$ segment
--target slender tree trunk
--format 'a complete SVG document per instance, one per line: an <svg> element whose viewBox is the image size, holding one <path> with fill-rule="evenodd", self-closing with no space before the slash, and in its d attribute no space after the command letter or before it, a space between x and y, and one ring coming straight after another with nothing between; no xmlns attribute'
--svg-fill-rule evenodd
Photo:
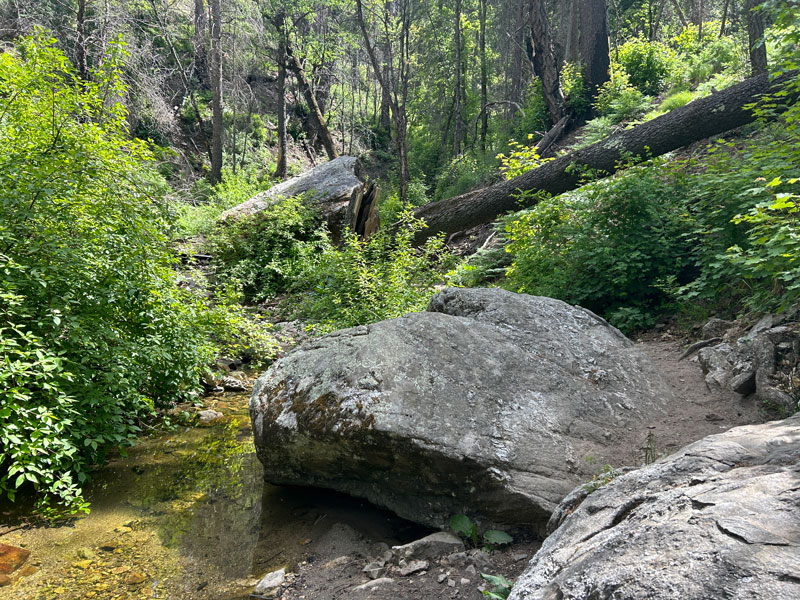
<svg viewBox="0 0 800 600"><path fill-rule="evenodd" d="M454 156L460 155L463 135L463 112L461 92L462 82L461 37L461 0L455 0L454 37L455 35L455 100L454 111L455 111L453 148Z"/></svg>
<svg viewBox="0 0 800 600"><path fill-rule="evenodd" d="M480 0L479 16L480 22L479 44L480 60L481 114L481 120L480 141L481 153L485 156L488 127L488 114L487 110L488 98L488 72L486 50L486 30L487 8L487 0Z"/></svg>
<svg viewBox="0 0 800 600"><path fill-rule="evenodd" d="M278 145L278 154L276 162L276 168L274 176L279 179L285 179L287 176L287 148L288 144L287 127L286 86L286 42L282 33L284 30L282 26L278 31L279 39L277 60L278 68L278 121L277 125ZM285 16L281 13L276 19L283 23Z"/></svg>
<svg viewBox="0 0 800 600"><path fill-rule="evenodd" d="M87 0L78 0L77 14L76 18L77 22L77 32L75 44L75 55L79 77L85 81L89 81L89 74L87 54L86 11Z"/></svg>
<svg viewBox="0 0 800 600"><path fill-rule="evenodd" d="M702 46L703 34L704 5L703 0L698 0L697 7L697 14L698 36L698 41Z"/></svg>
<svg viewBox="0 0 800 600"><path fill-rule="evenodd" d="M748 107L763 95L785 89L786 83L794 80L800 73L792 71L772 82L766 73L686 105L667 114L633 128L622 131L601 142L548 162L541 167L527 172L513 179L457 197L423 206L415 210L415 216L426 221L429 227L417 234L418 243L441 232L452 233L492 221L500 214L535 205L540 195L532 192L545 192L555 195L574 189L586 182L586 173L591 172L596 177L606 176L616 171L624 160L632 158L655 157L746 124L753 121L755 117ZM787 105L798 100L798 91L780 100Z"/></svg>
<svg viewBox="0 0 800 600"><path fill-rule="evenodd" d="M730 0L725 0L723 8L723 13L722 13L720 30L718 38L722 38L726 32L726 24L730 2Z"/></svg>
<svg viewBox="0 0 800 600"><path fill-rule="evenodd" d="M222 176L223 140L222 78L222 59L221 42L222 18L220 0L209 0L211 12L211 76L212 98L212 133L210 182L215 183L221 182Z"/></svg>
<svg viewBox="0 0 800 600"><path fill-rule="evenodd" d="M745 5L745 9L747 13L747 23L749 51L752 75L754 76L767 72L768 68L766 46L763 39L764 33L764 21L762 12L756 8L760 4L760 0L746 0Z"/></svg>
<svg viewBox="0 0 800 600"><path fill-rule="evenodd" d="M554 125L563 117L564 104L564 98L560 83L558 66L556 62L554 47L550 32L546 7L544 0L531 0L530 11L531 28L534 48L534 55L533 59L535 73L542 80L543 92L549 115Z"/></svg>
<svg viewBox="0 0 800 600"><path fill-rule="evenodd" d="M208 87L209 83L209 75L207 55L206 30L207 24L207 20L205 4L205 0L194 0L194 28L193 37L194 67L201 85Z"/></svg>

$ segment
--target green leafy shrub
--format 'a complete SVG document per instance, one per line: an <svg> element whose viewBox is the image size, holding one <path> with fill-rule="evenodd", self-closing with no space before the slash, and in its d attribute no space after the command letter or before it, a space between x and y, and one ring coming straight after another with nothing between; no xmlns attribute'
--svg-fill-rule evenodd
<svg viewBox="0 0 800 600"><path fill-rule="evenodd" d="M379 211L380 223L385 227L390 226L398 221L405 211L411 208L422 206L430 202L426 185L420 180L413 180L408 182L407 195L407 199L405 204L401 201L399 192L395 192L388 195L386 199L379 203Z"/></svg>
<svg viewBox="0 0 800 600"><path fill-rule="evenodd" d="M470 191L491 180L490 170L487 165L479 163L473 155L463 154L453 159L445 169L439 175L434 195L434 202L457 196Z"/></svg>
<svg viewBox="0 0 800 600"><path fill-rule="evenodd" d="M412 212L406 212L399 219L395 234L382 230L365 242L354 235L346 236L341 250L325 245L316 261L307 263L295 286L300 293L297 299L300 315L315 324L315 329L321 332L370 323L424 309L451 262L441 237L432 238L418 252L412 245L414 233L423 227L425 223L413 218Z"/></svg>
<svg viewBox="0 0 800 600"><path fill-rule="evenodd" d="M494 586L492 590L484 590L482 594L494 600L507 600L509 597L513 586L512 582L508 581L504 576L481 573L481 577L491 585Z"/></svg>
<svg viewBox="0 0 800 600"><path fill-rule="evenodd" d="M633 39L623 44L619 49L617 61L628 76L630 84L645 95L655 95L659 93L672 70L675 59L672 51L665 45L656 41L649 41L642 39Z"/></svg>
<svg viewBox="0 0 800 600"><path fill-rule="evenodd" d="M606 117L614 124L639 117L647 111L650 105L651 100L629 82L629 77L625 71L617 70L612 72L611 78L600 87L595 102L595 108L602 117Z"/></svg>
<svg viewBox="0 0 800 600"><path fill-rule="evenodd" d="M677 171L670 170L663 161L656 160L646 166L634 167L615 177L588 185L576 192L540 201L536 207L519 215L508 227L509 241L508 250L514 259L504 286L514 291L559 298L591 309L610 318L623 317L614 324L624 327L637 324L623 308L634 309L645 316L660 308L667 298L659 286L667 278L681 275L688 258L687 242L681 237L689 230L684 220L686 191L684 177Z"/></svg>
<svg viewBox="0 0 800 600"><path fill-rule="evenodd" d="M221 183L212 186L205 180L200 180L196 183L192 192L192 198L187 202L182 202L176 207L177 219L176 223L177 227L176 235L183 237L190 237L200 234L208 234L217 226L216 220L224 211L248 200L264 189L264 185L250 174L240 171L235 175L226 169Z"/></svg>
<svg viewBox="0 0 800 600"><path fill-rule="evenodd" d="M697 95L688 91L683 91L672 94L663 100L659 107L659 111L665 113L685 105L692 101Z"/></svg>
<svg viewBox="0 0 800 600"><path fill-rule="evenodd" d="M0 493L11 498L25 484L39 492L39 508L45 512L57 505L68 511L85 509L80 490L89 470L113 448L127 445L154 408L192 397L214 350L200 321L205 308L199 300L177 286L168 240L170 218L163 182L155 172L148 145L128 136L124 107L107 99L125 97L118 66L125 51L118 44L111 48L111 59L95 69L90 82L81 81L54 41L41 33L0 54L0 179L5 194L0 205L0 400Z"/></svg>
<svg viewBox="0 0 800 600"><path fill-rule="evenodd" d="M586 113L590 106L590 99L583 76L578 66L567 62L562 69L561 74L561 80L562 88L565 98L565 107L569 109L577 115L582 115Z"/></svg>
<svg viewBox="0 0 800 600"><path fill-rule="evenodd" d="M220 281L239 281L245 299L249 301L261 301L287 289L307 261L313 261L315 256L327 242L315 211L298 196L277 201L257 214L230 222L222 223L208 235L209 247L218 264L217 274Z"/></svg>

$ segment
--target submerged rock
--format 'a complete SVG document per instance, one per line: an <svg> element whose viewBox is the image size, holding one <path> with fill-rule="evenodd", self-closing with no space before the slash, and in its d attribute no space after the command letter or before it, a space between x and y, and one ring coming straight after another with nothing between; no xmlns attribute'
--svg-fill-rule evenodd
<svg viewBox="0 0 800 600"><path fill-rule="evenodd" d="M611 598L623 600L711 598L792 600L800 597L800 429L800 415L784 421L736 428L724 433L707 437L650 466L622 475L589 495L577 509L557 512L564 520L532 560L526 573L515 583L510 600Z"/></svg>
<svg viewBox="0 0 800 600"><path fill-rule="evenodd" d="M556 300L513 293L497 289L447 289L433 298L428 311L332 334L307 343L274 364L255 384L250 404L257 453L269 482L327 487L365 498L411 520L441 528L453 514L464 513L500 527L515 524L543 525L559 501L579 482L589 479L601 464L635 462L649 425L656 423L670 409L672 397L648 359L620 332L589 311Z"/></svg>
<svg viewBox="0 0 800 600"><path fill-rule="evenodd" d="M26 562L30 555L30 551L26 549L6 544L0 543L0 574L8 575L14 572Z"/></svg>

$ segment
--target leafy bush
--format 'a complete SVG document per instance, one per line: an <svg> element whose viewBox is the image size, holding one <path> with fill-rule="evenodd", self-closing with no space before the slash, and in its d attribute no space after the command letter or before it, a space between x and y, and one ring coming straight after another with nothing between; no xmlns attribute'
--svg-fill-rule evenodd
<svg viewBox="0 0 800 600"><path fill-rule="evenodd" d="M433 200L437 201L454 197L470 191L487 182L490 178L490 171L487 165L479 163L476 158L468 154L464 154L454 158L446 168L439 174Z"/></svg>
<svg viewBox="0 0 800 600"><path fill-rule="evenodd" d="M304 203L302 198L293 197L277 201L257 214L230 222L221 223L208 237L208 244L218 264L217 274L220 281L235 281L239 283L245 298L249 301L261 301L287 289L305 262L313 261L326 240L315 211Z"/></svg>
<svg viewBox="0 0 800 600"><path fill-rule="evenodd" d="M406 204L404 205L400 198L399 192L392 193L384 201L380 202L378 207L381 226L387 227L395 223L400 219L404 212L411 208L422 206L430 202L428 195L427 189L423 181L419 180L413 180L408 183Z"/></svg>
<svg viewBox="0 0 800 600"><path fill-rule="evenodd" d="M625 71L614 70L610 79L601 86L595 101L595 107L601 117L606 117L614 124L639 117L647 111L651 100L629 82L629 77Z"/></svg>
<svg viewBox="0 0 800 600"><path fill-rule="evenodd" d="M264 185L250 175L241 171L235 175L226 169L222 182L212 186L205 180L199 180L195 185L190 202L183 202L177 206L177 229L176 234L181 237L190 237L200 234L209 234L216 226L216 220L224 211L248 200L264 189Z"/></svg>
<svg viewBox="0 0 800 600"><path fill-rule="evenodd" d="M606 138L622 127L612 117L606 116L601 116L587 122L581 132L577 143L573 149L578 149L589 146Z"/></svg>
<svg viewBox="0 0 800 600"><path fill-rule="evenodd" d="M591 100L589 97L584 78L577 65L566 63L562 69L561 76L562 89L565 97L565 107L569 109L577 115L584 115L589 109Z"/></svg>
<svg viewBox="0 0 800 600"><path fill-rule="evenodd" d="M672 94L663 100L659 107L659 112L668 112L677 108L679 108L691 102L697 96L693 93L688 91L683 91Z"/></svg>
<svg viewBox="0 0 800 600"><path fill-rule="evenodd" d="M524 145L512 139L508 142L509 150L509 155L499 154L495 158L500 161L500 169L506 179L512 179L530 170L537 168L552 159L542 159L537 152L535 145ZM528 136L530 141L534 136L532 134Z"/></svg>
<svg viewBox="0 0 800 600"><path fill-rule="evenodd" d="M622 45L619 49L617 61L628 76L630 84L643 94L650 95L657 95L673 69L674 59L673 52L665 45L656 41L649 41L642 39L633 39Z"/></svg>
<svg viewBox="0 0 800 600"><path fill-rule="evenodd" d="M423 310L451 262L440 237L430 239L420 251L416 251L412 244L414 233L424 227L424 223L413 218L412 212L406 212L400 217L395 235L383 230L366 241L354 235L347 235L341 249L325 246L316 262L306 262L306 267L295 286L300 293L297 299L300 314L306 319L316 324L315 328L321 332L375 322L380 320L397 317L410 312Z"/></svg>
<svg viewBox="0 0 800 600"><path fill-rule="evenodd" d="M508 227L510 241L508 249L514 259L504 286L514 291L560 298L603 314L622 327L637 325L630 310L620 312L621 308L635 309L645 316L660 308L667 299L659 284L669 278L680 276L687 262L688 248L682 236L688 229L683 217L686 195L684 178L679 172L668 169L664 161L654 161L646 166L630 168L616 177L586 186L577 192L541 201L536 207L519 215Z"/></svg>
<svg viewBox="0 0 800 600"><path fill-rule="evenodd" d="M90 82L81 81L53 40L40 33L0 55L0 93L3 115L0 125L0 175L4 196L0 209L0 371L0 493L11 498L26 483L40 493L39 508L45 511L56 503L69 510L85 509L79 491L92 464L101 462L110 449L130 443L141 421L159 406L192 397L214 349L201 322L203 303L177 287L168 243L169 213L162 182L154 171L151 153L144 142L128 138L124 107L107 99L125 96L118 72L123 50L118 44L112 48L112 58L94 71Z"/></svg>

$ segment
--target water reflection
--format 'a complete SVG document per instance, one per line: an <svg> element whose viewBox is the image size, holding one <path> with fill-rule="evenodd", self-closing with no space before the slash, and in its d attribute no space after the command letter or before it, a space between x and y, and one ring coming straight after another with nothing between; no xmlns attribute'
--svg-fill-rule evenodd
<svg viewBox="0 0 800 600"><path fill-rule="evenodd" d="M227 398L215 407L226 414L224 421L209 428L188 428L142 441L125 457L118 457L97 473L87 495L92 503L92 514L71 524L53 528L31 528L0 537L0 542L26 546L32 551L31 560L41 567L37 575L20 579L12 588L3 588L3 598L93 598L100 599L165 598L231 600L247 597L258 577L274 568L290 566L324 551L320 546L335 524L345 524L370 540L393 544L408 541L421 533L419 528L358 500L317 490L271 486L263 483L261 466L255 455L249 425L246 394Z"/></svg>

